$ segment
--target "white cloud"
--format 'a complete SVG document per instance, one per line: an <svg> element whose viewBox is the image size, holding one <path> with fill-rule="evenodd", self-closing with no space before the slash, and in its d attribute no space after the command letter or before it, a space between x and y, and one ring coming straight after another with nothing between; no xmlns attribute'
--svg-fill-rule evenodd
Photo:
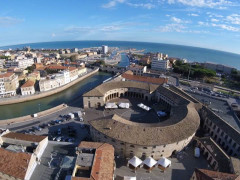
<svg viewBox="0 0 240 180"><path fill-rule="evenodd" d="M172 17L171 20L172 21L176 23L189 23L189 21L186 21L176 17Z"/></svg>
<svg viewBox="0 0 240 180"><path fill-rule="evenodd" d="M188 16L192 16L196 17L200 15L193 13L189 14L188 15Z"/></svg>
<svg viewBox="0 0 240 180"><path fill-rule="evenodd" d="M57 35L54 33L53 32L51 36L54 37Z"/></svg>
<svg viewBox="0 0 240 180"><path fill-rule="evenodd" d="M196 7L207 7L212 8L216 7L221 8L226 8L223 6L227 5L231 5L232 4L231 1L227 0L168 0L169 5L170 4L179 3L185 5Z"/></svg>
<svg viewBox="0 0 240 180"><path fill-rule="evenodd" d="M211 22L219 22L219 20L214 18L213 18L212 17Z"/></svg>
<svg viewBox="0 0 240 180"><path fill-rule="evenodd" d="M240 15L238 14L233 14L228 16L227 15L226 20L232 24L240 25Z"/></svg>
<svg viewBox="0 0 240 180"><path fill-rule="evenodd" d="M148 3L126 3L127 5L137 8L137 7L141 7L147 9L152 9L156 7L154 4Z"/></svg>
<svg viewBox="0 0 240 180"><path fill-rule="evenodd" d="M212 26L214 27L218 27L225 30L236 32L240 32L240 28L234 27L229 25L223 24L217 24L213 23Z"/></svg>
<svg viewBox="0 0 240 180"><path fill-rule="evenodd" d="M154 29L159 32L187 32L185 31L186 27L184 25L180 24L176 24L172 23L174 24L168 24L164 26L159 26L158 28Z"/></svg>
<svg viewBox="0 0 240 180"><path fill-rule="evenodd" d="M0 17L0 26L6 27L17 24L24 21L23 19L19 19L11 17L7 17L9 16L5 17Z"/></svg>
<svg viewBox="0 0 240 180"><path fill-rule="evenodd" d="M209 26L209 23L208 22L198 21L198 25L203 26Z"/></svg>
<svg viewBox="0 0 240 180"><path fill-rule="evenodd" d="M103 4L102 7L105 8L111 8L115 7L118 3L123 3L126 1L124 0L113 0L109 1L107 4Z"/></svg>
<svg viewBox="0 0 240 180"><path fill-rule="evenodd" d="M99 29L102 31L108 32L107 31L109 32L110 31L117 31L121 29L121 27L119 26L105 26Z"/></svg>

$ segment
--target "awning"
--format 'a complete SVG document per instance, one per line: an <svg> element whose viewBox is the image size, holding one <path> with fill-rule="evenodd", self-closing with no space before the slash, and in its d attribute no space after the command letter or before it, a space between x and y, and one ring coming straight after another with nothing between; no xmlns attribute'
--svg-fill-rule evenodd
<svg viewBox="0 0 240 180"><path fill-rule="evenodd" d="M135 167L135 168L142 164L142 160L135 156L133 158L128 161L128 163Z"/></svg>
<svg viewBox="0 0 240 180"><path fill-rule="evenodd" d="M153 157L150 157L146 158L143 162L144 164L151 168L152 167L157 164L157 161L152 158Z"/></svg>
<svg viewBox="0 0 240 180"><path fill-rule="evenodd" d="M162 159L159 159L157 163L159 164L157 165L160 165L164 167L165 168L169 166L170 164L171 166L171 161L164 157L160 158Z"/></svg>

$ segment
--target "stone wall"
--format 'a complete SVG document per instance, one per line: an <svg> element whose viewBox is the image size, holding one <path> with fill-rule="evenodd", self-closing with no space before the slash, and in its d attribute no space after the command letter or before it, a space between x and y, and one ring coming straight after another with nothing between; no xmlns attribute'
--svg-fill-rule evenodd
<svg viewBox="0 0 240 180"><path fill-rule="evenodd" d="M40 117L54 113L64 109L68 106L64 104L62 104L60 105L47 110L39 112L38 114L37 112L38 116L39 117L33 118L32 115L29 115L16 118L8 119L4 120L0 120L0 125L5 125L13 123L17 123L27 121L29 121Z"/></svg>
<svg viewBox="0 0 240 180"><path fill-rule="evenodd" d="M186 139L182 140L183 141L173 143L171 144L146 146L142 145L132 144L120 141L109 137L99 132L95 129L92 127L90 127L90 131L92 139L97 142L104 142L113 145L115 149L115 154L120 156L123 157L130 157L136 156L140 158L144 159L149 156L150 156L156 159L160 159L162 157L168 157L172 155L173 153L181 151L184 148L189 144L195 134L192 135ZM152 137L155 138L161 138L159 137Z"/></svg>

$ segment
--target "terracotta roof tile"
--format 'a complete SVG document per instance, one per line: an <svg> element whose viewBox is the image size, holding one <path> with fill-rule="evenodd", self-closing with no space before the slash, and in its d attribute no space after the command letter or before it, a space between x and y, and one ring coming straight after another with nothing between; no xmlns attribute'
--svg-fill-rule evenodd
<svg viewBox="0 0 240 180"><path fill-rule="evenodd" d="M128 73L125 73L121 76L124 78L130 80L144 82L155 84L160 84L160 85L168 82L168 79L166 78L158 78L148 77L136 75L132 75Z"/></svg>
<svg viewBox="0 0 240 180"><path fill-rule="evenodd" d="M22 140L33 142L39 142L46 138L48 136L46 136L30 135L26 134L11 132L8 133L2 136L4 138L9 138L13 139Z"/></svg>
<svg viewBox="0 0 240 180"><path fill-rule="evenodd" d="M216 171L213 171L205 169L195 169L195 173L197 178L197 180L240 180L240 176L233 174L224 173Z"/></svg>
<svg viewBox="0 0 240 180"><path fill-rule="evenodd" d="M30 87L34 86L35 82L30 80L26 81L21 87L21 88Z"/></svg>
<svg viewBox="0 0 240 180"><path fill-rule="evenodd" d="M21 179L23 180L26 174L28 166L28 164L31 158L31 154L23 153L17 153L6 150L2 148L0 148L0 172L1 172L10 176Z"/></svg>
<svg viewBox="0 0 240 180"><path fill-rule="evenodd" d="M78 147L85 148L91 148L96 149L95 155L90 178L72 177L72 180L111 180L113 179L114 171L114 149L112 145L106 143L90 142L82 141L79 145Z"/></svg>
<svg viewBox="0 0 240 180"><path fill-rule="evenodd" d="M0 74L0 78L6 78L11 76L15 73L7 72L9 73Z"/></svg>

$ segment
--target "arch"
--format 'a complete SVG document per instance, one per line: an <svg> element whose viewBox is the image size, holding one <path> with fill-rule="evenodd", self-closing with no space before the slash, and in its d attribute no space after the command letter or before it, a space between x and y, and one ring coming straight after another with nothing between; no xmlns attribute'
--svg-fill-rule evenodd
<svg viewBox="0 0 240 180"><path fill-rule="evenodd" d="M120 93L120 97L123 97L123 93Z"/></svg>
<svg viewBox="0 0 240 180"><path fill-rule="evenodd" d="M148 96L145 96L145 100L148 101Z"/></svg>

